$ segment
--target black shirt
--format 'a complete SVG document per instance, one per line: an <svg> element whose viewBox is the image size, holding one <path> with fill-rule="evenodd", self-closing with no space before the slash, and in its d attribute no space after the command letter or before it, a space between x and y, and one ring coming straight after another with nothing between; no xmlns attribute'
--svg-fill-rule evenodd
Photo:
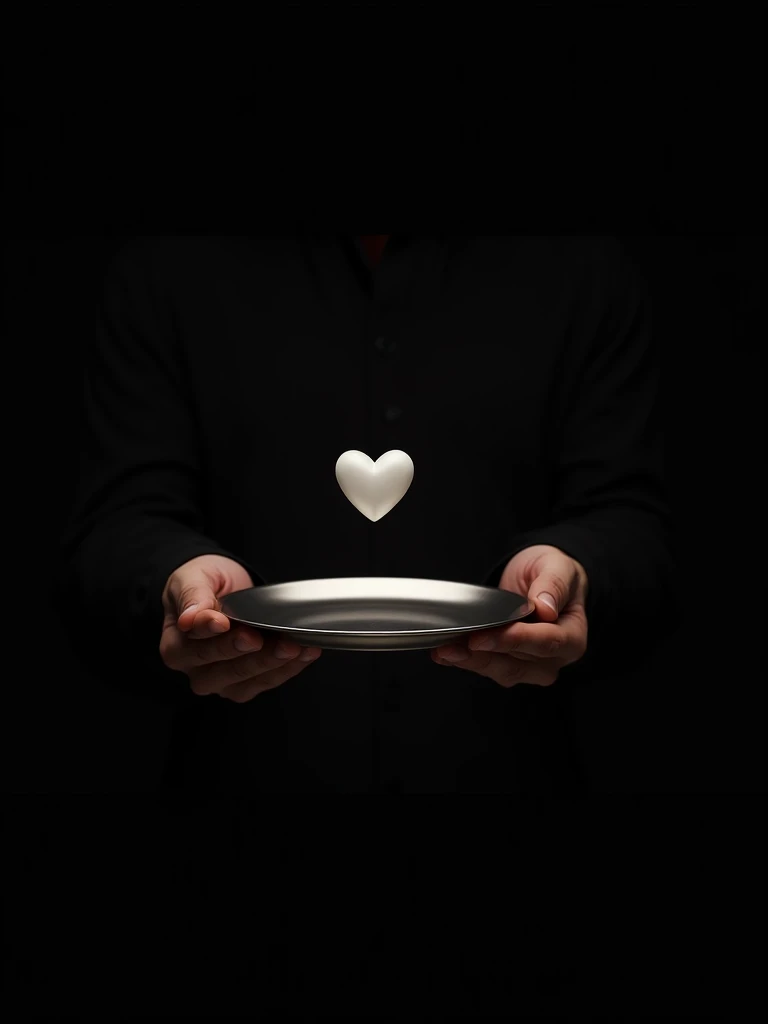
<svg viewBox="0 0 768 1024"><path fill-rule="evenodd" d="M644 286L622 248L612 239L542 237L431 237L393 235L374 271L358 240L334 236L304 238L192 237L138 239L123 248L111 264L105 285L102 326L88 352L81 485L65 544L68 608L95 625L79 637L82 653L105 677L116 674L179 703L177 742L170 765L173 782L250 791L388 791L422 792L556 790L576 783L568 709L570 692L599 673L616 672L648 642L670 592L672 571L658 408L658 368ZM256 583L333 576L390 574L496 584L509 557L533 543L553 544L580 561L589 575L589 651L550 688L502 688L487 678L433 664L426 651L375 654L327 651L296 679L243 705L190 695L185 677L164 668L159 658L162 588L173 569L196 555L219 552L246 564ZM412 456L417 472L407 496L384 519L372 524L351 506L336 483L333 466L340 453L354 447L376 457L398 447Z"/></svg>

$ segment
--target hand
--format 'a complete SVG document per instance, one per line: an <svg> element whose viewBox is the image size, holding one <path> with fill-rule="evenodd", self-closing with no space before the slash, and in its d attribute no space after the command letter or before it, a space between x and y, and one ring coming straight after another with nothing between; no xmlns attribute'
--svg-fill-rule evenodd
<svg viewBox="0 0 768 1024"><path fill-rule="evenodd" d="M295 642L277 639L265 643L260 633L249 627L235 625L221 612L219 598L233 592L254 586L249 573L236 561L217 555L203 555L189 561L175 570L166 582L162 597L165 614L160 644L161 659L168 668L183 672L189 677L193 692L199 695L215 694L238 703L247 702L261 692L278 686L297 675L321 654L320 648L303 648Z"/></svg>
<svg viewBox="0 0 768 1024"><path fill-rule="evenodd" d="M489 677L505 688L522 683L544 686L554 683L563 667L582 658L586 652L588 629L585 608L588 586L587 574L581 564L557 548L545 544L523 549L507 563L498 587L529 597L534 605L538 622L521 622L472 634L467 643L440 647L430 653L436 664L457 666Z"/></svg>

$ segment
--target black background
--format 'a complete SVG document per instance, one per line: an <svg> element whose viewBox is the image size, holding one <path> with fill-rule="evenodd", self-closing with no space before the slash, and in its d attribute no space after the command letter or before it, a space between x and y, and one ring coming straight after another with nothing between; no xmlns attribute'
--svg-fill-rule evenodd
<svg viewBox="0 0 768 1024"><path fill-rule="evenodd" d="M164 707L114 691L76 664L49 598L50 565L73 484L80 361L105 260L123 239L142 232L269 231L309 227L443 226L486 231L607 231L623 239L650 282L666 371L664 399L669 431L669 471L680 540L679 585L685 595L685 616L675 623L659 608L658 627L668 640L652 676L627 669L620 687L593 693L580 707L580 738L596 791L618 794L750 794L763 793L764 509L757 487L763 482L764 90L763 15L757 5L717 12L702 5L669 6L654 16L646 9L539 9L535 23L501 32L480 25L448 42L444 33L397 46L346 48L334 55L312 43L312 26L303 23L306 48L295 46L297 26L256 31L235 54L236 26L217 26L191 43L184 29L206 29L192 5L177 5L186 15L177 37L158 36L154 26L112 26L105 16L72 11L58 24L16 26L6 42L5 130L6 334L7 481L10 604L6 632L4 789L13 793L119 793L153 788L164 759L169 714ZM708 807L706 834L690 826L691 861L713 858L706 906L721 908L716 951L697 925L666 943L664 957L694 946L698 968L662 976L680 981L675 1003L661 1000L662 981L645 979L648 1012L751 1016L756 997L759 944L750 912L712 890L712 878L747 877L744 827ZM691 872L677 883L697 906ZM732 851L728 866L711 851L719 844ZM659 845L670 847L667 824L659 827ZM760 907L756 888L743 900Z"/></svg>
<svg viewBox="0 0 768 1024"><path fill-rule="evenodd" d="M407 226L454 226L458 230L608 231L622 238L651 284L666 373L665 399L669 432L669 471L680 535L680 586L685 595L686 620L672 623L659 608L659 630L669 634L668 654L652 677L630 678L615 692L597 694L582 711L585 748L598 789L673 791L753 791L762 787L762 597L759 580L763 541L757 487L762 463L763 71L761 16L738 14L721 21L695 5L674 9L653 25L603 9L575 18L546 12L502 52L425 52L346 54L344 60L263 49L249 62L217 51L215 34L206 49L144 41L136 48L64 48L54 35L18 31L7 65L6 108L6 271L9 355L30 365L23 389L8 394L24 496L15 521L38 528L19 579L35 609L34 657L55 650L55 666L43 665L12 695L15 747L9 770L13 790L107 791L152 787L163 759L166 711L109 690L74 662L47 598L47 570L74 480L80 358L89 331L105 259L124 238L146 231L267 231L350 225L369 217Z"/></svg>

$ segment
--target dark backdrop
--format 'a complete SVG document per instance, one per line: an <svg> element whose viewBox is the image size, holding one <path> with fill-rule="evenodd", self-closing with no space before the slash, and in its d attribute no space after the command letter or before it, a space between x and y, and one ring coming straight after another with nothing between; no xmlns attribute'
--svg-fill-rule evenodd
<svg viewBox="0 0 768 1024"><path fill-rule="evenodd" d="M665 360L670 476L680 538L681 622L658 612L667 647L651 673L626 671L617 686L595 690L579 706L580 739L596 788L618 794L652 792L653 815L640 800L599 802L550 833L516 807L492 808L494 820L514 823L516 836L491 835L480 802L437 829L437 814L422 803L405 836L393 811L380 808L370 844L329 809L314 825L309 808L289 828L265 807L242 818L211 807L139 820L124 800L22 802L27 812L10 821L5 894L12 908L6 974L18 1004L31 1001L42 1015L104 1013L111 994L124 1013L217 1017L256 991L263 1009L290 1003L297 984L324 984L340 994L330 960L361 966L391 1020L413 1005L394 994L437 979L425 1004L477 1020L510 1012L509 948L498 936L518 936L522 896L539 900L530 936L550 1000L563 995L569 1019L759 1019L762 996L762 837L755 808L737 815L737 801L708 800L697 822L690 799L664 801L662 795L760 793L763 788L764 585L763 442L764 123L762 7L539 7L536 23L475 23L464 8L459 33L448 40L443 20L419 40L412 24L394 44L365 29L365 46L331 55L327 6L317 27L292 4L287 26L217 24L209 8L182 4L171 35L144 14L86 7L37 8L36 20L5 33L5 456L4 789L17 793L115 793L153 787L164 759L168 720L164 708L115 692L76 663L48 590L57 532L72 492L80 366L104 262L120 240L145 231L269 231L318 225L355 230L421 226L491 231L609 231L624 240L650 281ZM347 844L379 895L355 887L359 915L343 917L339 891L361 878L339 844ZM479 948L474 981L461 982L456 958ZM235 909L248 918L249 944L230 930ZM435 942L443 967L430 976L422 954ZM289 893L302 903L300 917L285 916ZM216 993L211 976L224 978L229 1002ZM171 950L180 951L186 966L173 973ZM347 995L350 1016L361 1020L361 1005ZM420 864L412 897L404 877ZM270 885L279 905L266 919Z"/></svg>
<svg viewBox="0 0 768 1024"><path fill-rule="evenodd" d="M594 691L579 708L584 748L597 786L620 790L752 790L762 786L762 535L757 486L762 462L763 236L762 177L764 162L762 14L720 21L694 4L643 31L639 21L629 34L605 8L593 14L593 33L558 15L531 42L494 55L405 52L393 63L376 55L306 63L279 51L249 63L179 47L173 56L147 42L139 60L103 48L73 55L48 38L20 32L6 69L6 221L12 225L5 262L9 364L26 367L21 390L7 378L13 452L24 494L15 518L18 531L35 524L17 579L35 610L31 672L10 696L14 753L7 772L14 790L113 790L153 785L164 757L167 712L111 691L76 662L47 597L48 567L73 484L80 362L105 261L122 239L146 231L266 231L320 225L344 228L371 214L396 225L448 224L460 230L607 231L622 238L650 282L665 361L670 475L681 540L680 582L686 609L682 623L659 617L669 644L652 677L630 675L611 691Z"/></svg>

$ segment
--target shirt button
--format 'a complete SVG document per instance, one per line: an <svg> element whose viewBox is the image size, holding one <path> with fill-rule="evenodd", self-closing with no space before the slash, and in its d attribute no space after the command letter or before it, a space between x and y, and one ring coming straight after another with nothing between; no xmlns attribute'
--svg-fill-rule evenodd
<svg viewBox="0 0 768 1024"><path fill-rule="evenodd" d="M389 339L383 336L380 336L375 339L374 345L378 352L385 354L393 354L396 350L397 346L396 342Z"/></svg>
<svg viewBox="0 0 768 1024"><path fill-rule="evenodd" d="M399 406L391 405L384 410L384 417L387 422L393 422L399 419L402 415L402 410Z"/></svg>

